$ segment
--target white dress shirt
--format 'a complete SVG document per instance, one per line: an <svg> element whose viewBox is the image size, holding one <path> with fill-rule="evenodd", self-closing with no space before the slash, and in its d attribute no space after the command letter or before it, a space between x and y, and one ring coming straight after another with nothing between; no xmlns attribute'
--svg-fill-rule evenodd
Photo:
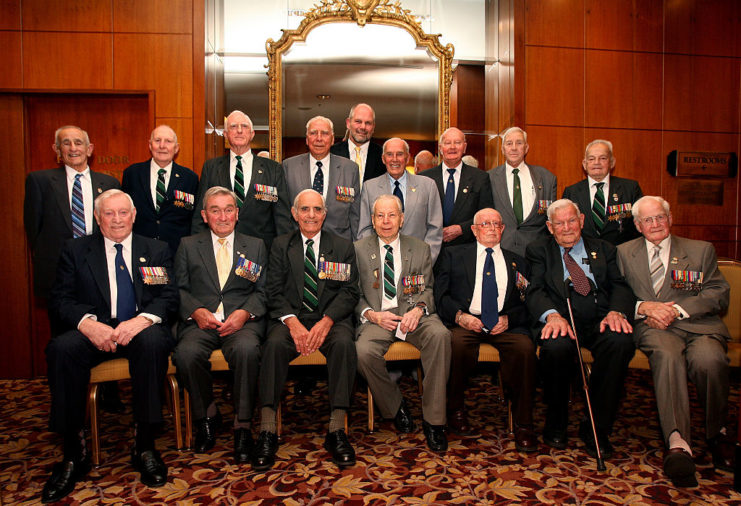
<svg viewBox="0 0 741 506"><path fill-rule="evenodd" d="M171 162L164 167L160 167L153 159L150 162L150 189L152 198L152 202L156 209L157 201L157 195L156 190L158 178L158 173L160 169L165 169L164 178L165 191L169 186L169 181L171 176L173 163Z"/></svg>
<svg viewBox="0 0 741 506"><path fill-rule="evenodd" d="M477 249L475 274L475 284L470 306L469 307L469 313L476 316L481 316L481 307L483 283L483 273L487 254L485 246L477 242ZM498 311L502 310L505 301L508 279L507 266L500 245L498 244L492 247L494 264L498 291L497 303Z"/></svg>
<svg viewBox="0 0 741 506"><path fill-rule="evenodd" d="M381 268L379 274L379 286L382 311L387 311L398 307L398 292L392 299L388 299L385 295L383 287L383 272L386 254L385 242L380 238L378 239L379 247L379 253L381 261ZM398 234L396 239L388 244L393 248L394 280L394 286L398 287L402 265L402 260L400 250L400 237Z"/></svg>
<svg viewBox="0 0 741 506"><path fill-rule="evenodd" d="M70 214L72 207L72 194L76 174L82 174L80 181L83 200L85 219L86 235L91 235L93 232L93 216L94 200L91 176L89 167L80 172L66 165L65 166L67 181L68 196L70 205Z"/></svg>
<svg viewBox="0 0 741 506"><path fill-rule="evenodd" d="M316 165L317 161L321 161L322 165L323 181L324 181L322 194L326 203L328 192L330 164L330 155L328 152L327 156L320 160L316 160L311 154L309 154L310 170L310 175L309 188L312 188L314 180L316 174L318 169Z"/></svg>
<svg viewBox="0 0 741 506"><path fill-rule="evenodd" d="M250 148L245 153L241 155L241 161L244 178L245 198L246 198L249 188L252 174L253 156ZM234 185L237 163L236 154L230 150L230 178L231 188L234 192Z"/></svg>
<svg viewBox="0 0 741 506"><path fill-rule="evenodd" d="M514 168L520 169L518 175L520 180L520 184L522 200L523 214L523 222L530 215L535 201L536 193L529 168L523 160L518 167L513 167L506 162L506 169L507 187L509 191L510 202L514 208L514 176L513 172Z"/></svg>
<svg viewBox="0 0 741 506"><path fill-rule="evenodd" d="M586 214L591 211L591 207L594 203L594 198L596 194L597 189L596 185L599 183L604 183L602 189L605 200L605 211L607 215L607 207L609 204L609 190L610 176L608 173L603 180L599 182L593 179L589 175L587 178L589 188L590 198L590 210L581 210L581 212Z"/></svg>
<svg viewBox="0 0 741 506"><path fill-rule="evenodd" d="M456 169L453 175L454 183L454 201L457 194L460 182L461 173L463 165L462 161L455 167L448 167L443 161L441 170L443 178L442 183L444 194L446 193L448 180L450 176L448 169Z"/></svg>

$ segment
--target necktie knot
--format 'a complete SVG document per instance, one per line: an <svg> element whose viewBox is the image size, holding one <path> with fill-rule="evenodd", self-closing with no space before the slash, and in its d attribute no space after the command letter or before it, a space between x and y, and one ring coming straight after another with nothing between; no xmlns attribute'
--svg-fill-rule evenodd
<svg viewBox="0 0 741 506"><path fill-rule="evenodd" d="M391 245L387 244L383 246L389 253L393 253L393 247Z"/></svg>
<svg viewBox="0 0 741 506"><path fill-rule="evenodd" d="M241 162L242 156L240 155L236 155L235 157L238 162Z"/></svg>
<svg viewBox="0 0 741 506"><path fill-rule="evenodd" d="M161 177L165 175L166 170L162 168L158 170L158 176Z"/></svg>
<svg viewBox="0 0 741 506"><path fill-rule="evenodd" d="M517 175L520 171L520 169L516 168L514 168L512 172L513 172L514 175Z"/></svg>
<svg viewBox="0 0 741 506"><path fill-rule="evenodd" d="M317 161L316 163L316 167L319 169L320 169L324 166L323 165L321 161Z"/></svg>
<svg viewBox="0 0 741 506"><path fill-rule="evenodd" d="M456 169L448 169L449 177L452 178L453 178L456 171Z"/></svg>
<svg viewBox="0 0 741 506"><path fill-rule="evenodd" d="M595 187L599 190L602 190L605 183L603 182L597 182L599 183L595 183Z"/></svg>
<svg viewBox="0 0 741 506"><path fill-rule="evenodd" d="M119 243L118 243L114 245L114 246L118 253L121 253L123 248L123 245Z"/></svg>
<svg viewBox="0 0 741 506"><path fill-rule="evenodd" d="M654 253L655 255L659 255L661 250L661 246L659 245L655 245L654 248Z"/></svg>
<svg viewBox="0 0 741 506"><path fill-rule="evenodd" d="M221 246L224 246L226 242L226 238L219 238L218 241Z"/></svg>
<svg viewBox="0 0 741 506"><path fill-rule="evenodd" d="M76 174L75 177L76 182L80 180L82 176L82 174Z"/></svg>
<svg viewBox="0 0 741 506"><path fill-rule="evenodd" d="M487 255L491 255L493 252L493 248L492 248L489 247L484 250L486 251Z"/></svg>
<svg viewBox="0 0 741 506"><path fill-rule="evenodd" d="M309 248L313 247L314 242L313 239L307 239L305 245L306 243L307 248Z"/></svg>

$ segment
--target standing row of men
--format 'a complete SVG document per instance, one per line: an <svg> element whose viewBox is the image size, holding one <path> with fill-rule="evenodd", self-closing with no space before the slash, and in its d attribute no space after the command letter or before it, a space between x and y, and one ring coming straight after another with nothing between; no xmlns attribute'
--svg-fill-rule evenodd
<svg viewBox="0 0 741 506"><path fill-rule="evenodd" d="M382 355L395 338L405 338L421 349L426 375L422 425L431 450L445 450L446 386L452 346L447 423L460 433L471 433L461 395L479 342L490 342L500 349L505 388L513 400L518 450L535 451L532 415L536 344L540 346L548 409L543 441L556 448L566 447L568 376L560 372L574 359L569 334L575 330L596 357L591 383L601 447L611 453L610 436L625 372L633 350L631 321L636 318L635 340L651 361L667 447L666 472L680 483L694 479L685 395L673 388L675 375L685 375L682 360L667 359L664 339L644 345L639 330L649 328L680 335L677 351L702 349L701 358L687 363L694 382L706 385L707 435L723 465L728 376L724 345L728 334L717 316L728 300L711 245L685 246L693 261L679 267L679 259L689 255L672 242L663 246L663 270L652 257L645 267L660 289L662 274L672 290L649 297L637 288L646 278L641 271L631 283L630 263L620 263L631 286L621 276L614 247L595 236L619 243L642 232L644 249L664 224L661 241L669 241L669 204L651 198L643 208L657 203L664 212L647 217L630 208L641 194L637 183L609 175L616 164L609 141L595 141L587 147L584 163L587 179L565 190L572 199L555 202L556 177L544 168L526 164L527 134L516 127L504 133L502 149L507 162L487 174L461 162L467 145L460 129L449 129L440 137L441 164L418 177L405 171L410 149L402 139L389 139L380 151L385 173L379 173L376 145L369 142L375 121L371 107L358 103L347 120L348 141L334 145L332 121L318 116L307 123L307 153L278 163L251 155L252 126L248 117L237 110L226 119L231 153L205 163L201 178L172 161L179 147L170 127L157 127L150 138L151 161L127 168L122 181L127 195L108 191L93 207L93 197L118 186L117 180L91 172L86 162L93 150L85 131L67 126L56 131L55 148L66 168L31 173L26 183L25 224L34 257L36 293L45 294L65 235L84 237L99 229L102 235L71 243L63 250L50 312L56 335L48 349L53 428L64 435L64 458L46 485L44 500L66 496L87 467L78 396L90 367L116 353L129 356L138 337L158 329L157 350L138 366L134 384L160 384L171 347L166 314L178 304L171 288L176 278L180 292L179 344L174 357L181 379L193 397L197 431L196 450L207 451L221 419L211 396L207 358L220 345L235 374L235 458L262 470L272 466L277 446L275 415L289 361L298 354L322 350L329 364L331 421L325 445L338 465L352 465L355 457L343 427L356 365L374 391L381 412L403 433L415 429L406 405L386 373ZM146 484L160 485L168 472L154 448L152 425L161 421L158 396L134 386L137 441L132 458ZM257 366L261 362L261 427L257 445L249 433ZM143 251L137 233L166 241L176 264L151 242ZM705 281L678 288L675 273L703 273ZM82 294L77 280L91 274L109 280ZM718 281L695 316L695 298L679 303L679 295L703 293ZM574 305L576 329L567 324L564 303L568 296ZM583 423L580 433L590 451L595 447ZM713 326L687 326L707 314ZM703 265L694 265L695 248L702 251ZM360 324L353 344L353 309ZM432 267L437 262L437 285L433 293ZM344 147L355 163L335 154ZM435 314L435 303L453 338ZM669 373L665 363L680 363ZM178 243L189 231L197 234Z"/></svg>

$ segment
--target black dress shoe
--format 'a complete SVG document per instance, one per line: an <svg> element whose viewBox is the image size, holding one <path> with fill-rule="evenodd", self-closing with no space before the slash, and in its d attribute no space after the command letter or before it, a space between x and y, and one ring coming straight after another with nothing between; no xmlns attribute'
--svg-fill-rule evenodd
<svg viewBox="0 0 741 506"><path fill-rule="evenodd" d="M708 442L712 457L714 468L730 472L734 472L735 454L735 442L727 435L720 434Z"/></svg>
<svg viewBox="0 0 741 506"><path fill-rule="evenodd" d="M668 450L665 455L663 465L666 476L670 478L674 486L682 488L689 487L697 487L698 483L695 474L696 469L694 461L687 451L682 448L673 448Z"/></svg>
<svg viewBox="0 0 741 506"><path fill-rule="evenodd" d="M324 447L332 456L332 460L338 467L346 467L354 465L356 462L355 452L346 434L342 428L333 432L329 432L325 438Z"/></svg>
<svg viewBox="0 0 741 506"><path fill-rule="evenodd" d="M196 432L194 446L194 453L205 453L214 447L216 430L221 426L222 422L221 414L217 412L217 415L211 418L205 417L197 421L196 422Z"/></svg>
<svg viewBox="0 0 741 506"><path fill-rule="evenodd" d="M234 453L235 461L240 464L249 462L254 445L253 439L251 433L248 429L239 428L234 431Z"/></svg>
<svg viewBox="0 0 741 506"><path fill-rule="evenodd" d="M423 420L423 429L429 449L435 452L443 452L447 451L448 445L447 438L444 430L444 426L438 425L432 425Z"/></svg>
<svg viewBox="0 0 741 506"><path fill-rule="evenodd" d="M254 470L261 471L267 470L273 467L278 446L278 441L277 434L273 432L261 431L253 450L252 457L252 466Z"/></svg>
<svg viewBox="0 0 741 506"><path fill-rule="evenodd" d="M545 444L553 448L561 450L566 449L568 444L568 440L567 433L565 429L561 429L545 428L543 434L543 439Z"/></svg>
<svg viewBox="0 0 741 506"><path fill-rule="evenodd" d="M416 427L413 419L406 405L403 399L397 413L394 419L394 425L398 432L403 433L410 433L414 431Z"/></svg>
<svg viewBox="0 0 741 506"><path fill-rule="evenodd" d="M515 441L515 446L518 451L525 452L535 452L538 448L537 438L531 427L523 426L516 426L514 431Z"/></svg>
<svg viewBox="0 0 741 506"><path fill-rule="evenodd" d="M140 472L140 481L145 485L149 487L158 487L164 485L167 481L167 475L168 471L167 467L162 460L159 454L156 450L148 450L140 453L133 449L132 454L132 463L134 468Z"/></svg>
<svg viewBox="0 0 741 506"><path fill-rule="evenodd" d="M464 436L469 436L475 433L471 425L469 424L466 412L461 409L454 411L448 415L448 427L453 433Z"/></svg>
<svg viewBox="0 0 741 506"><path fill-rule="evenodd" d="M91 466L89 460L85 459L81 460L65 460L54 465L51 476L47 481L42 492L42 503L52 503L60 500L65 497L74 490L76 483L86 475L89 471Z"/></svg>
<svg viewBox="0 0 741 506"><path fill-rule="evenodd" d="M585 445L586 452L593 458L597 458L596 444L595 446L593 431L590 423L581 422L580 426L579 435ZM610 459L615 451L607 435L598 428L597 433L602 459Z"/></svg>

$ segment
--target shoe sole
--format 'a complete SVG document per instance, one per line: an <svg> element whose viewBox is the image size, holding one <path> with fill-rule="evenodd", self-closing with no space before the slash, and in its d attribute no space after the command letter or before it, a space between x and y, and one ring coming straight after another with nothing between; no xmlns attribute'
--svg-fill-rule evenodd
<svg viewBox="0 0 741 506"><path fill-rule="evenodd" d="M690 455L678 454L670 454L664 461L664 472L666 476L670 478L674 486L684 488L696 487L698 484L695 474L696 470L696 466Z"/></svg>

